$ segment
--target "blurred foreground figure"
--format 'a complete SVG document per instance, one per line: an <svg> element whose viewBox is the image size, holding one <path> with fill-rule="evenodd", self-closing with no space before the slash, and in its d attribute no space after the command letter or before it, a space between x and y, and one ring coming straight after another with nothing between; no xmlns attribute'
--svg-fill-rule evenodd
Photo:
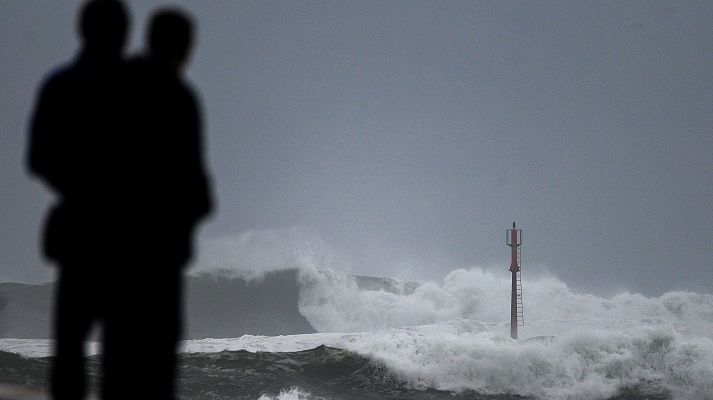
<svg viewBox="0 0 713 400"><path fill-rule="evenodd" d="M203 164L199 114L194 96L179 77L179 69L185 62L191 44L191 24L187 17L175 11L158 12L151 21L148 56L128 62L121 60L128 23L127 12L117 0L94 0L87 3L80 16L82 50L74 62L52 74L42 87L31 124L28 158L29 169L55 192L58 200L49 213L44 236L44 254L60 266L55 308L56 358L51 371L51 389L54 399L82 399L86 391L83 345L95 321L103 327L103 399L145 398L173 400L177 348L182 326L182 270L192 254L192 238L197 222L209 213L211 206L208 184Z"/></svg>

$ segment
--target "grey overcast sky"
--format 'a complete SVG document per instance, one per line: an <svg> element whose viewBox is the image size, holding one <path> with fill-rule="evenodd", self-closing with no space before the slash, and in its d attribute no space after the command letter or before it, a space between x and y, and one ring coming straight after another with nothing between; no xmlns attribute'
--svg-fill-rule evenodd
<svg viewBox="0 0 713 400"><path fill-rule="evenodd" d="M303 236L347 261L349 272L439 279L452 269L475 265L508 266L504 231L514 220L524 228L523 267L548 272L578 289L607 294L624 288L653 295L680 288L713 293L713 2L707 1L191 1L174 2L192 13L198 22L199 40L187 75L201 95L207 122L208 155L220 209L201 231L202 254L211 243L258 246L265 240L264 252L277 255ZM27 122L37 87L45 73L76 54L75 18L80 1L6 1L0 3L0 100L0 281L36 282L51 279L50 270L37 254L40 225L51 198L42 185L29 179L23 167ZM132 51L138 50L147 13L166 2L127 1L133 17Z"/></svg>

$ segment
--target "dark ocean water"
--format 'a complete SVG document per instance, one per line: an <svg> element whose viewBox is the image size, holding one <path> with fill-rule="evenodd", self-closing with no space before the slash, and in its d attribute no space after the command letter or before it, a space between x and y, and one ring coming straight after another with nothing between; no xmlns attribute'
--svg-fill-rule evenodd
<svg viewBox="0 0 713 400"><path fill-rule="evenodd" d="M320 346L310 350L280 353L237 351L183 354L181 358L179 391L181 399L214 400L230 399L271 400L311 399L358 400L374 399L435 400L445 399L502 400L528 399L526 397L504 394L484 394L472 392L455 393L430 389L423 390L414 388L413 384L401 380L380 363L346 350ZM0 351L0 383L19 385L35 389L46 388L46 376L51 357L29 358L15 354ZM639 387L623 388L612 400L656 400L671 398L665 393L648 390L648 385L643 384ZM100 379L97 373L100 356L93 356L88 358L92 386ZM137 363L147 361L137 355Z"/></svg>
<svg viewBox="0 0 713 400"><path fill-rule="evenodd" d="M450 272L441 282L409 283L390 278L351 276L309 269L278 271L254 278L224 272L198 275L188 279L187 313L189 330L181 358L179 391L183 399L318 400L411 399L661 400L713 400L713 295L688 292L670 292L654 299L627 292L608 298L574 292L558 279L528 280L527 323L518 342L509 338L508 314L510 281L494 272L475 268ZM44 389L52 344L37 333L48 332L50 285L0 284L0 300L5 304L0 329L0 355L0 383ZM92 383L96 386L100 355L88 358ZM136 363L151 363L151 354L136 354Z"/></svg>

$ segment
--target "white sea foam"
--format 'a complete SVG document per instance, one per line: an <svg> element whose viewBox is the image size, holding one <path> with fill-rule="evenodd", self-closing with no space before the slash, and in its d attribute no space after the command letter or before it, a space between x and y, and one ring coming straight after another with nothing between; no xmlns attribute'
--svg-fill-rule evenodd
<svg viewBox="0 0 713 400"><path fill-rule="evenodd" d="M644 387L659 386L679 399L713 399L713 296L687 292L671 292L659 297L648 298L638 294L624 293L608 298L573 292L561 281L551 278L525 281L526 326L521 328L519 342L509 339L509 276L475 268L450 272L441 283L425 283L413 291L396 290L362 290L351 277L307 269L300 273L300 310L315 328L325 333L279 337L246 336L232 339L187 342L186 351L211 351L244 349L250 351L299 351L323 345L348 349L382 362L413 387L456 391L474 390L482 393L508 393L544 399L597 399L612 396L619 388L639 385Z"/></svg>
<svg viewBox="0 0 713 400"><path fill-rule="evenodd" d="M510 317L510 276L506 271L500 273L477 268L456 270L448 274L441 283L425 282L412 292L359 289L354 279L344 275L307 269L301 270L299 279L301 287L299 306L300 311L319 332L353 332L381 330L398 327L428 324L455 319L468 319L491 322L507 322ZM562 282L554 278L524 280L525 327L521 330L524 336L553 335L567 330L597 328L615 330L637 327L669 327L682 334L713 337L713 296L687 292L670 292L655 298L647 298L639 294L623 293L608 299L572 291Z"/></svg>
<svg viewBox="0 0 713 400"><path fill-rule="evenodd" d="M257 400L329 400L323 397L317 397L307 392L302 391L298 388L294 387L289 389L280 391L278 395L274 396L266 395L261 395Z"/></svg>
<svg viewBox="0 0 713 400"><path fill-rule="evenodd" d="M509 339L506 323L488 324L467 320L455 320L427 325L399 328L382 331L344 334L326 333L277 337L244 336L240 338L186 341L185 352L207 352L227 350L270 351L301 351L321 345L347 349L381 362L409 385L418 389L430 388L458 392L473 390L484 394L508 393L544 399L597 399L610 397L620 388L640 385L668 390L677 399L713 399L713 340L705 337L685 337L670 329L636 328L619 331L600 329L561 330L559 337L540 337L517 341Z"/></svg>
<svg viewBox="0 0 713 400"><path fill-rule="evenodd" d="M416 388L433 388L452 391L474 390L480 393L507 393L546 399L593 399L610 397L619 388L643 383L662 385L680 398L695 399L713 398L713 341L707 338L686 339L673 332L664 330L639 329L617 332L596 330L563 332L559 337L517 342L509 339L498 327L489 327L481 332L465 321L446 324L441 323L422 328L418 327L395 329L381 335L369 335L349 343L346 347L381 361Z"/></svg>
<svg viewBox="0 0 713 400"><path fill-rule="evenodd" d="M53 344L54 340L44 339L26 339L4 338L0 338L0 351L8 352L22 355L26 357L30 357L34 358L50 356L52 354ZM100 345L96 342L87 342L85 345L85 355L94 355L99 353Z"/></svg>
<svg viewBox="0 0 713 400"><path fill-rule="evenodd" d="M652 387L658 392L669 391L675 399L713 400L713 296L687 292L672 292L653 298L627 293L605 298L575 292L554 278L525 280L525 326L521 328L519 342L509 339L509 276L475 268L450 272L441 283L425 283L414 290L362 290L352 278L343 275L305 270L300 273L300 310L321 333L272 337L246 335L239 338L194 340L183 343L185 352L213 352L228 350L287 352L304 350L323 345L351 350L382 363L410 386L458 392L472 390L482 393L510 393L542 399L600 399L610 397L620 388L633 386ZM24 347L21 343L0 341L0 349L14 351ZM298 391L280 393L277 398L300 398Z"/></svg>

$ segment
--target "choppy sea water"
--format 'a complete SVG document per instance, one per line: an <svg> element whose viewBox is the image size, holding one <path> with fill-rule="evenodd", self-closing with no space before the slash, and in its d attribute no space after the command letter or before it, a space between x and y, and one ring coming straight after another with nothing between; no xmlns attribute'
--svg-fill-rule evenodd
<svg viewBox="0 0 713 400"><path fill-rule="evenodd" d="M288 336L243 336L235 338L190 340L184 343L181 361L181 397L187 399L634 399L713 399L713 296L688 292L672 292L653 299L626 292L608 299L574 292L555 278L525 281L526 326L521 329L519 341L509 339L508 312L508 279L481 269L453 271L441 282L410 286L391 279L366 288L347 276L306 270L300 274L300 311L320 333ZM47 341L1 339L0 348L0 381L33 386L43 386L49 345ZM136 354L138 363L150 358L149 354Z"/></svg>
<svg viewBox="0 0 713 400"><path fill-rule="evenodd" d="M184 354L181 358L179 391L181 399L255 399L262 400L315 399L412 399L416 400L461 399L524 399L537 397L508 394L480 393L469 389L454 391L433 389L421 383L410 382L392 371L382 363L347 350L322 346L309 350L285 353L251 352L244 350ZM27 358L12 353L0 352L1 370L4 382L40 389L46 386L45 378L50 358ZM671 394L653 382L648 382L621 388L615 395L606 398L619 399L671 399ZM92 356L89 363L92 379L96 385L99 357Z"/></svg>

